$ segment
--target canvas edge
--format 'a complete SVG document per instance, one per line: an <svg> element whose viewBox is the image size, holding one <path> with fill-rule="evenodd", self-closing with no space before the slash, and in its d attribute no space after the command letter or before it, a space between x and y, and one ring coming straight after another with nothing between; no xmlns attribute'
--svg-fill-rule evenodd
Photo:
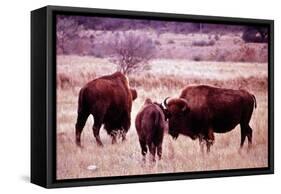
<svg viewBox="0 0 281 194"><path fill-rule="evenodd" d="M31 107L31 116L30 114L31 122L31 143L31 153L30 158L31 162L30 173L30 182L45 187L46 185L47 173L46 175L47 170L46 161L47 161L46 148L46 86L46 29L46 15L47 7L42 8L38 9L31 12L31 54L31 93L30 105Z"/></svg>

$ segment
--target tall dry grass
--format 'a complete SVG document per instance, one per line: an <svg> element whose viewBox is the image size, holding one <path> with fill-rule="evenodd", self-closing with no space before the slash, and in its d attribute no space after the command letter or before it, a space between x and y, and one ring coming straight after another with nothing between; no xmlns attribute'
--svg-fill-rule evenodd
<svg viewBox="0 0 281 194"><path fill-rule="evenodd" d="M133 103L131 127L127 135L127 141L111 145L111 138L101 129L101 138L104 144L103 149L97 146L92 133L93 118L89 117L86 125L82 134L82 141L83 149L79 149L75 144L74 138L78 95L79 89L87 82L102 75L114 72L116 67L105 59L100 59L89 57L65 56L58 56L57 79L57 179L128 175L196 171L261 167L267 166L268 146L268 129L267 68L267 64L263 63L198 62L193 62L185 60L155 60L151 62L151 69L129 77L131 86L137 89L138 97ZM154 165L148 162L143 164L137 135L134 124L135 117L145 98L149 97L159 102L168 96L178 96L181 88L188 84L207 84L236 89L243 88L248 90L256 96L258 105L253 114L250 125L253 129L253 145L251 150L247 150L247 146L239 152L240 136L240 127L238 126L232 131L227 134L215 134L215 143L210 154L201 154L198 141L193 141L187 137L181 136L175 141L166 133L164 137L163 148L163 159ZM88 165L95 165L97 170L87 170Z"/></svg>

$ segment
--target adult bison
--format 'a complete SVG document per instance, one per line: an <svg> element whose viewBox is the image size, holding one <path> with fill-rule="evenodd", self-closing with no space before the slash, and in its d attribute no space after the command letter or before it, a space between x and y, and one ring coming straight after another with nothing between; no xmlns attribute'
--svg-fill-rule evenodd
<svg viewBox="0 0 281 194"><path fill-rule="evenodd" d="M144 104L141 109L138 113L136 117L135 124L137 132L139 138L139 142L141 147L141 152L143 156L143 160L145 161L145 156L147 152L147 146L152 156L152 160L155 161L155 157L156 151L159 158L160 159L161 159L162 153L162 144L164 133L164 132L166 125L165 117L160 104L154 103L150 100L152 99L147 98L144 103Z"/></svg>
<svg viewBox="0 0 281 194"><path fill-rule="evenodd" d="M81 147L81 133L85 125L87 119L90 114L92 114L94 118L93 131L94 136L98 145L101 146L103 145L100 138L99 133L102 124L104 124L104 127L108 134L112 136L112 143L116 143L116 137L117 131L122 131L122 140L125 140L125 136L130 127L131 121L131 115L132 101L137 98L137 93L135 89L130 89L127 77L119 72L110 75L103 76L93 80L85 85L79 92L78 107L78 115L76 125L76 144Z"/></svg>
<svg viewBox="0 0 281 194"><path fill-rule="evenodd" d="M230 131L240 124L241 130L241 142L240 147L242 147L247 136L249 147L252 142L252 129L249 124L254 107L256 108L256 101L255 96L244 90L236 90L219 88L203 85L191 86L184 88L179 97L167 101L167 97L164 101L164 104L167 109L167 113L169 118L169 134L176 139L180 133L181 134L191 137L193 139L199 138L199 141L202 146L203 139L206 143L208 153L214 141L214 133L225 133Z"/></svg>

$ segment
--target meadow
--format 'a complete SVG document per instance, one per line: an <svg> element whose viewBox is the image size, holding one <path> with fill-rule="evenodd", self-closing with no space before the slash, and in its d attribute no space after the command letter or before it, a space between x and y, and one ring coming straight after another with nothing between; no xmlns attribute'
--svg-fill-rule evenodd
<svg viewBox="0 0 281 194"><path fill-rule="evenodd" d="M112 145L110 136L106 134L105 130L101 129L101 139L104 144L103 148L97 147L92 131L93 117L89 117L82 134L82 150L75 145L75 125L77 113L78 90L89 81L100 76L115 72L117 66L105 58L99 58L87 56L59 55L57 59L57 179L96 177L161 173L203 171L225 169L233 169L266 167L268 163L268 122L267 63L261 62L228 62L224 61L218 62L189 60L185 59L169 59L162 58L154 59L149 62L150 69L129 76L130 86L136 89L139 97L133 102L131 127L129 131L125 142L118 141L117 144ZM250 124L253 129L253 144L251 149L247 149L247 141L242 150L239 149L240 141L240 125L227 134L215 134L215 142L209 154L201 153L198 140L194 141L187 137L181 136L175 141L166 133L164 137L163 148L163 159L153 164L149 162L143 163L137 135L134 124L136 115L147 96L160 103L168 96L175 97L179 95L182 88L191 84L206 84L221 87L237 89L245 89L255 95L257 100L257 108L254 110ZM95 171L87 168L92 165L96 166Z"/></svg>

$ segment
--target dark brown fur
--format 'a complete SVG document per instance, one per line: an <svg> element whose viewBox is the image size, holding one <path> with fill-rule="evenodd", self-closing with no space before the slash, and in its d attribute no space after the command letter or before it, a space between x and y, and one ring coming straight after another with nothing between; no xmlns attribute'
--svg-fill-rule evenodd
<svg viewBox="0 0 281 194"><path fill-rule="evenodd" d="M169 120L169 133L176 139L180 133L181 134L191 137L193 139L199 138L201 144L204 139L207 146L207 152L214 141L214 133L225 133L230 131L240 124L241 130L241 142L240 146L242 147L247 136L249 145L252 143L252 129L249 125L253 110L256 105L256 101L255 96L244 90L236 90L219 88L204 85L192 86L186 87L178 98L172 99L165 103L168 111L170 115Z"/></svg>
<svg viewBox="0 0 281 194"><path fill-rule="evenodd" d="M76 125L76 144L81 147L81 134L84 127L87 119L90 114L94 117L93 133L96 139L98 145L102 146L102 143L100 139L99 132L103 123L104 127L108 134L112 136L112 143L115 143L116 139L116 132L122 130L122 139L125 140L125 136L130 127L131 117L130 115L132 106L132 101L137 97L137 93L135 89L130 89L127 78L120 72L117 72L111 75L103 76L93 80L85 85L79 92L78 107L78 115Z"/></svg>
<svg viewBox="0 0 281 194"><path fill-rule="evenodd" d="M156 151L159 158L160 159L161 159L162 151L162 143L166 124L165 121L165 117L161 109L157 103L152 103L151 99L146 99L146 100L143 106L136 116L135 124L138 136L142 154L145 161L145 156L147 152L147 145L152 156L152 160L155 161L155 157Z"/></svg>

